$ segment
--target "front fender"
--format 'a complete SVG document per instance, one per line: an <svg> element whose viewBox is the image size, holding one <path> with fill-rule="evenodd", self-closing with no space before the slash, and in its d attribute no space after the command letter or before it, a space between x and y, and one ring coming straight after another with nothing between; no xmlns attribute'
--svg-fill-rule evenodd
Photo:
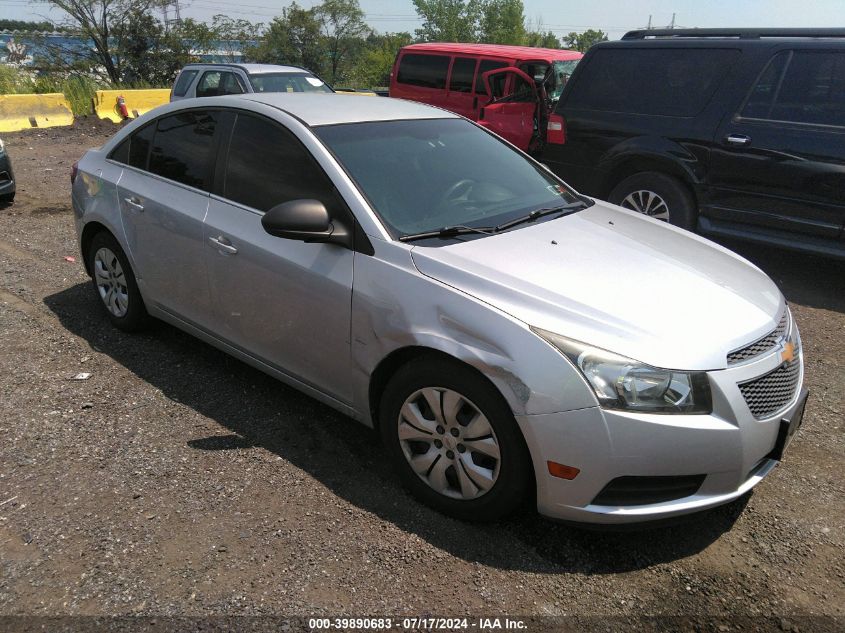
<svg viewBox="0 0 845 633"><path fill-rule="evenodd" d="M610 148L601 156L598 166L599 170L605 174L607 179L612 179L612 175L624 170L625 165L639 163L643 167L637 171L660 171L678 176L692 184L698 185L704 182L709 154L709 150L700 146L686 145L664 137L652 136L641 136L628 139ZM604 190L607 191L618 183L606 181Z"/></svg>
<svg viewBox="0 0 845 633"><path fill-rule="evenodd" d="M375 257L356 254L352 305L351 348L355 376L354 405L365 422L373 423L369 403L369 384L374 371L381 361L398 350L406 348L426 348L444 353L475 368L488 378L503 395L515 415L528 415L573 410L597 405L597 400L582 377L562 355L530 330L528 325L461 291L421 274L413 265L408 247L375 239Z"/></svg>

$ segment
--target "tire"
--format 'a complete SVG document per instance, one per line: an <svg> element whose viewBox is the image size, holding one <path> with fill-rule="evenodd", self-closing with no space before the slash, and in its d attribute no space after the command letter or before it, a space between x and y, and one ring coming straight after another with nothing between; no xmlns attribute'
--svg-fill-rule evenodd
<svg viewBox="0 0 845 633"><path fill-rule="evenodd" d="M689 191L678 179L659 172L640 172L625 179L612 190L608 197L609 202L668 222L676 226L693 231L697 222L697 211L695 203Z"/></svg>
<svg viewBox="0 0 845 633"><path fill-rule="evenodd" d="M94 290L100 304L104 307L107 317L116 328L128 332L140 331L148 324L149 318L136 282L135 277L127 257L115 238L108 232L103 231L93 237L87 255L88 266L91 271Z"/></svg>
<svg viewBox="0 0 845 633"><path fill-rule="evenodd" d="M496 389L473 370L456 362L435 357L413 360L399 369L388 383L382 396L379 419L381 435L391 459L406 487L423 502L442 513L467 521L493 521L512 513L529 498L529 486L532 481L531 461L525 443L507 403ZM441 406L438 414L428 405L429 401Z"/></svg>

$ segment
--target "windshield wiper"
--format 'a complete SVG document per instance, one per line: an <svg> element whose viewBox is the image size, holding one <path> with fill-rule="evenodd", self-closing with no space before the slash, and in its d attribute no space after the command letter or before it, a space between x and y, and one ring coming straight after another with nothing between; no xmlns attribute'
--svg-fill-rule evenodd
<svg viewBox="0 0 845 633"><path fill-rule="evenodd" d="M410 234L399 237L399 241L406 242L431 238L446 238L473 233L478 233L490 235L494 233L495 229L491 227L472 227L459 225L457 226L448 226L433 230L414 234Z"/></svg>
<svg viewBox="0 0 845 633"><path fill-rule="evenodd" d="M493 232L500 232L521 224L535 221L540 218L554 213L563 212L567 212L571 213L582 208L589 206L586 202L580 200L576 202L559 206L536 209L525 215L498 225L493 228Z"/></svg>

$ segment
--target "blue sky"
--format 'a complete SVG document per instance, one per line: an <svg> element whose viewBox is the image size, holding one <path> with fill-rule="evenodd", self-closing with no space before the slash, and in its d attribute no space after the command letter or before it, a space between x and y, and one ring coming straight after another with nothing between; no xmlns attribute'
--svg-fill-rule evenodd
<svg viewBox="0 0 845 633"><path fill-rule="evenodd" d="M794 27L845 26L845 0L813 0L802 2L793 0L524 0L526 16L530 23L542 20L544 27L559 34L594 28L602 29L613 38L618 38L627 30L646 26L651 15L654 26L667 26L675 12L677 25L688 27L785 26ZM266 22L279 13L280 7L290 4L288 0L246 0L239 2L228 0L182 0L182 16L206 19L217 13L225 13L231 16ZM410 0L359 0L369 24L378 31L412 31L420 25ZM0 0L0 16L11 19L38 19L43 16L56 20L60 14L44 3L33 0ZM306 7L318 4L320 0L300 0L299 4Z"/></svg>

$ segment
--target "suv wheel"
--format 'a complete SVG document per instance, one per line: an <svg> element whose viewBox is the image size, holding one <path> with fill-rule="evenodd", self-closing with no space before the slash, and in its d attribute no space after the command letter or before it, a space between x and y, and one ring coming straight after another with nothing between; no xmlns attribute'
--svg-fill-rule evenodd
<svg viewBox="0 0 845 633"><path fill-rule="evenodd" d="M669 223L688 230L694 230L696 223L696 208L691 195L684 185L675 178L658 172L641 172L626 178L613 189L608 198L609 202Z"/></svg>
<svg viewBox="0 0 845 633"><path fill-rule="evenodd" d="M531 474L531 462L521 434L509 408L499 392L471 369L444 359L426 358L409 363L398 370L385 389L380 408L380 431L389 454L404 484L421 500L441 512L463 520L492 521L511 513L527 499Z"/></svg>

